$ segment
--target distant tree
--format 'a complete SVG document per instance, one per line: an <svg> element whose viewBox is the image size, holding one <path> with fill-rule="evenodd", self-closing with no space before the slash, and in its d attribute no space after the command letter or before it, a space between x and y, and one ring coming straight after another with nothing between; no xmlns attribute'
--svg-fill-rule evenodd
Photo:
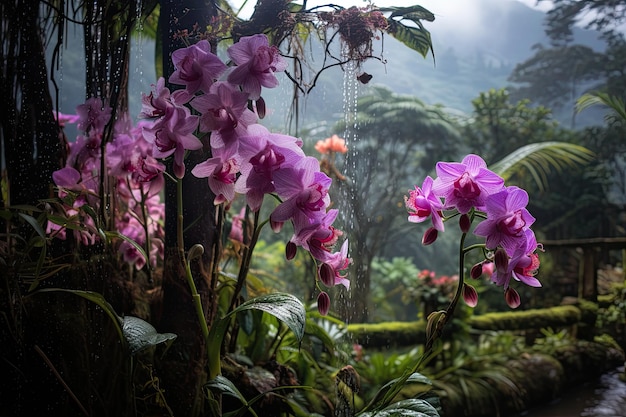
<svg viewBox="0 0 626 417"><path fill-rule="evenodd" d="M353 133L356 139L350 145L350 152L343 167L338 167L348 178L344 181L338 181L338 194L332 197L339 204L345 204L345 211L353 214L345 228L350 237L350 255L353 260L354 269L351 273L352 279L350 308L343 308L345 318L352 322L363 322L368 318L371 265L374 257L380 255L401 230L406 230L406 217L401 190L410 188L414 181L431 169L435 161L442 159L448 160L457 156L459 135L454 124L441 108L426 105L415 97L397 94L384 87L374 86L370 94L359 98L357 118ZM338 132L344 130L346 126L342 123L335 127Z"/></svg>
<svg viewBox="0 0 626 417"><path fill-rule="evenodd" d="M517 64L509 77L509 81L521 86L511 90L511 97L519 100L526 97L536 100L547 106L557 109L574 100L589 87L591 82L603 78L603 68L598 64L603 61L604 55L594 51L589 47L581 45L561 46L547 48L540 44L533 46L535 54L524 62Z"/></svg>
<svg viewBox="0 0 626 417"><path fill-rule="evenodd" d="M529 99L512 102L507 89L492 89L487 92L482 92L472 103L474 109L468 121L464 124L462 137L465 145L470 152L480 154L488 163L497 161L521 146L531 143L548 141L553 139L557 123L551 119L551 110L543 106L531 107Z"/></svg>
<svg viewBox="0 0 626 417"><path fill-rule="evenodd" d="M606 39L610 40L616 37L623 37L617 30L620 25L626 21L626 0L552 0L552 9L546 13L546 33L553 41L553 43L563 42L568 43L573 40L573 28L583 17L588 19L585 28L591 30L595 30L601 32Z"/></svg>
<svg viewBox="0 0 626 417"><path fill-rule="evenodd" d="M554 0L552 9L546 14L546 34L550 37L551 47L537 45L533 56L516 66L510 76L509 81L520 86L510 91L515 99L527 98L556 109L568 104L572 106L572 129L577 115L573 110L573 104L579 95L592 91L604 91L620 97L626 96L626 42L623 35L617 28L626 20L626 0ZM586 29L598 31L599 35L606 41L606 48L603 52L595 51L588 47L574 44L573 29L583 18L587 19Z"/></svg>

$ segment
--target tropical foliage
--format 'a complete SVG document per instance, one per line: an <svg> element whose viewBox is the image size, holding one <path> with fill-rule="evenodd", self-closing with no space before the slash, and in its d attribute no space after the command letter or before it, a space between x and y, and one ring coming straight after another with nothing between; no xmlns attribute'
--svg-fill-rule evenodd
<svg viewBox="0 0 626 417"><path fill-rule="evenodd" d="M559 231L568 235L593 204L601 204L616 184L601 177L624 167L617 155L605 153L590 177L577 169L591 160L588 137L559 129L549 118L550 110L522 101L512 104L505 90L482 93L469 120L450 115L445 109L376 85L357 100L358 108L316 145L320 160L304 153L307 132L298 125L299 98L311 91L327 69L352 68L358 83L368 84L371 77L361 70L364 60L383 60L372 52L375 37L391 35L424 57L432 53L431 35L424 25L436 17L423 7L314 7L283 0L259 0L251 19L241 19L227 2L196 0L167 1L41 2L16 1L1 4L3 57L1 86L7 106L1 117L0 297L0 413L23 415L236 415L437 416L443 411L521 408L531 396L522 390L534 381L523 372L532 360L541 365L551 361L534 357L536 351L562 356L573 364L572 341L564 330L544 330L529 358L518 334L486 332L475 338L468 319L480 296L482 311L518 306L525 295L512 288L517 280L537 288L540 245L528 227L534 222L523 203L529 198L518 186L544 194L557 184L577 181L578 197L561 191L532 207L565 219ZM55 87L67 30L83 31L86 68L85 98L73 116L57 112L61 94ZM410 350L376 352L353 342L345 322L394 319L422 318ZM128 114L129 41L135 29L156 39L157 78L143 97L141 115ZM271 104L265 101L265 89L278 86L277 72L293 85L294 135L272 132L262 124ZM580 109L602 102L616 110L599 141L621 150L623 100L600 93L581 98ZM433 221L422 241L442 248L440 260L427 250L415 255L415 229L406 226L407 211L412 222ZM624 304L621 292L603 314L602 326L612 327ZM598 350L591 342L578 350L593 349L594 364L619 356L618 346ZM442 237L444 217L460 221L458 233ZM517 220L503 225L513 238L502 237L499 214ZM496 292L500 304L484 302L490 289ZM77 124L78 136L65 136L71 124ZM489 171L479 152L495 161ZM483 196L471 197L479 183ZM482 225L469 234L473 220ZM412 189L415 178L427 178ZM502 187L505 179L517 186Z"/></svg>

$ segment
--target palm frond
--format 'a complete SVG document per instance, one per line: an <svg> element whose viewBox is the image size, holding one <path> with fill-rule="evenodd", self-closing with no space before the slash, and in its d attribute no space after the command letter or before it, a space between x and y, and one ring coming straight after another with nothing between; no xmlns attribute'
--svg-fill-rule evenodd
<svg viewBox="0 0 626 417"><path fill-rule="evenodd" d="M582 146L569 143L552 141L529 144L518 149L505 157L501 160L491 165L490 169L502 176L506 181L516 174L520 173L524 170L528 171L540 190L544 190L548 188L548 178L553 169L559 172L568 167L582 166L590 162L594 157L594 153L588 149Z"/></svg>
<svg viewBox="0 0 626 417"><path fill-rule="evenodd" d="M578 113L585 109L594 105L603 105L612 109L618 117L625 121L626 121L626 104L621 98L602 92L594 92L590 93L586 93L579 98L576 103L576 109Z"/></svg>

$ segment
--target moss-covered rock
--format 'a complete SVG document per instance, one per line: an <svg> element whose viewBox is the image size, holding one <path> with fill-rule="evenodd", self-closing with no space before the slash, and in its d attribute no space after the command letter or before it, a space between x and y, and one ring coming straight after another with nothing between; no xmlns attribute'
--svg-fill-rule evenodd
<svg viewBox="0 0 626 417"><path fill-rule="evenodd" d="M594 326L598 309L597 304L582 300L574 300L572 304L540 309L534 309L522 311L496 312L468 317L462 322L474 329L481 330L497 331L501 330L518 331L539 330L545 328L558 329L568 327L576 328L577 337L588 340L594 339ZM347 330L353 341L366 347L381 348L408 346L424 343L426 322L422 320L410 322L358 323L348 325ZM444 337L454 334L462 328L458 320L454 320L444 327Z"/></svg>
<svg viewBox="0 0 626 417"><path fill-rule="evenodd" d="M347 330L354 342L366 347L374 347L383 348L423 344L425 340L426 321L414 321L412 322L397 322L371 323L364 323L348 324Z"/></svg>
<svg viewBox="0 0 626 417"><path fill-rule="evenodd" d="M575 306L560 306L543 309L535 309L520 311L490 313L469 318L469 323L471 327L481 330L508 330L512 331L533 329L566 327L575 325L580 322L582 315L581 309Z"/></svg>

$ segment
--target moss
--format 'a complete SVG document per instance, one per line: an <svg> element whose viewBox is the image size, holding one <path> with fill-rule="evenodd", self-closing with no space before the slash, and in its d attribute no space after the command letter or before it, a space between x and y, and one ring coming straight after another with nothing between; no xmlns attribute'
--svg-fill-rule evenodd
<svg viewBox="0 0 626 417"><path fill-rule="evenodd" d="M581 319L581 310L575 306L558 306L553 308L495 313L490 313L478 316L474 316L469 319L469 323L473 328L483 330L517 330L538 329L551 327L553 328L576 325Z"/></svg>
<svg viewBox="0 0 626 417"><path fill-rule="evenodd" d="M391 322L367 324L363 323L351 324L347 325L347 332L351 335L354 342L366 347L377 347L406 346L424 343L426 325L425 321L414 321L412 322Z"/></svg>
<svg viewBox="0 0 626 417"><path fill-rule="evenodd" d="M614 303L614 302L617 298L617 296L614 292L609 294L598 295L598 303L599 307L606 308Z"/></svg>
<svg viewBox="0 0 626 417"><path fill-rule="evenodd" d="M596 303L583 300L576 300L574 304L541 309L490 313L468 317L465 322L473 329L497 331L501 330L516 331L549 328L555 329L577 325L579 338L592 340L598 307ZM355 342L367 347L387 347L408 346L424 343L426 321L421 320L410 322L390 322L367 324L361 323L351 324L346 327ZM457 334L463 326L454 320L444 328L444 337L451 334Z"/></svg>

